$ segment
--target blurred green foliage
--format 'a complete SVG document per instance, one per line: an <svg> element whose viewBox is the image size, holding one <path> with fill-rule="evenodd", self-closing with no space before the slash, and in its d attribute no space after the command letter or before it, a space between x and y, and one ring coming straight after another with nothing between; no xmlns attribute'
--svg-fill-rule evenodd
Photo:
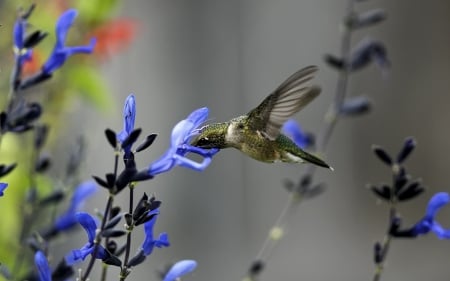
<svg viewBox="0 0 450 281"><path fill-rule="evenodd" d="M74 8L79 11L79 15L69 33L67 45L77 45L86 44L91 37L95 37L97 28L107 29L107 24L114 18L121 2L117 0L64 0L26 1L6 0L0 2L0 53L2 58L0 66L0 92L3 93L0 102L1 110L5 108L8 94L10 74L14 61L12 38L12 32L18 9L22 7L26 9L34 2L37 7L29 19L30 26L29 30L41 30L48 33L47 38L33 50L33 60L24 67L24 75L30 75L39 69L52 51L55 40L55 23L60 14L68 8ZM113 104L107 83L102 77L99 67L105 59L104 54L99 54L96 49L92 55L78 55L74 58L69 58L68 62L59 70L55 73L51 80L44 82L41 86L32 88L23 94L43 104L44 114L41 118L52 128L49 146L55 141L58 129L54 130L63 126L65 110L75 98L80 98L102 112L106 112L111 109ZM24 247L19 240L23 214L28 211L24 203L24 196L30 185L30 172L31 168L33 134L28 132L20 135L7 134L2 138L0 150L0 163L7 164L18 163L17 167L8 177L2 178L2 182L8 182L9 186L0 202L0 212L2 216L2 222L0 226L0 262L13 269L18 250ZM37 188L44 194L49 192L56 181L42 177L36 179ZM104 36L99 40L120 40L120 38L110 38ZM107 42L97 42L105 46Z"/></svg>

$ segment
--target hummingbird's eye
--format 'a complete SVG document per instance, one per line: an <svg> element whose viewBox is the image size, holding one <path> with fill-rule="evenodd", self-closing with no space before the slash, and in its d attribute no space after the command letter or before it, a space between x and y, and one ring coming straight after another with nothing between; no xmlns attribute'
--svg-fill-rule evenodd
<svg viewBox="0 0 450 281"><path fill-rule="evenodd" d="M240 124L242 123L238 124L238 126L237 126L239 130L243 130L244 128L244 124Z"/></svg>
<svg viewBox="0 0 450 281"><path fill-rule="evenodd" d="M200 147L205 146L209 144L209 141L207 137L203 137L201 138L196 142L196 146Z"/></svg>

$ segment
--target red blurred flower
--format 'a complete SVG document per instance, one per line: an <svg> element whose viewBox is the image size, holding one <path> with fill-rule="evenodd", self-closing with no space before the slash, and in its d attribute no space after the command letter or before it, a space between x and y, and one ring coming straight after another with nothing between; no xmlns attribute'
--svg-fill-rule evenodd
<svg viewBox="0 0 450 281"><path fill-rule="evenodd" d="M31 54L31 58L29 60L25 60L22 67L22 73L25 75L30 75L36 73L41 67L43 63L43 57L41 53L38 49L33 49Z"/></svg>
<svg viewBox="0 0 450 281"><path fill-rule="evenodd" d="M94 55L101 59L105 59L127 48L133 40L134 40L137 28L137 22L133 20L129 19L119 18L104 23L93 31L88 37L95 37L97 40L96 45L94 51Z"/></svg>

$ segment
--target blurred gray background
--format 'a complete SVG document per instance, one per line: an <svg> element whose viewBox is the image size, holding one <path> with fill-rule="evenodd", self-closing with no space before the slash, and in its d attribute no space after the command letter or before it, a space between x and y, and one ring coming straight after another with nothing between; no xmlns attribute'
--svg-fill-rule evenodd
<svg viewBox="0 0 450 281"><path fill-rule="evenodd" d="M122 102L129 93L135 93L137 100L137 127L143 127L145 133L159 133L158 137L150 151L137 155L141 168L156 160L167 148L172 127L194 109L205 106L209 107L211 121L223 121L249 111L295 70L311 64L319 65L320 71L315 80L323 89L321 96L295 117L307 131L318 132L335 90L338 74L323 63L322 58L325 53L338 54L340 45L340 22L344 14L347 0L226 0L138 0L126 2L120 15L134 18L141 22L136 42L130 49L103 66L116 101L117 114L100 116L93 110L87 114L89 151L87 175L111 171L113 155L104 140L103 129L108 127L120 130ZM284 239L271 257L261 280L288 280L331 281L371 280L374 269L372 255L373 243L383 237L387 221L387 206L379 203L365 187L367 183L390 182L390 172L371 152L371 144L380 144L393 154L398 151L407 135L416 137L419 146L406 165L414 177L422 177L429 190L419 199L399 206L406 224L412 224L422 216L429 199L436 191L450 191L450 176L448 163L450 80L450 1L370 0L356 5L358 12L377 7L386 8L389 18L385 23L355 32L354 44L367 35L382 40L387 46L393 67L386 80L374 65L351 76L349 90L351 95L365 94L374 102L372 113L359 118L341 119L333 135L325 158L335 167L335 172L320 169L315 180L327 182L329 188L323 195L300 206ZM168 231L172 245L166 249L156 249L144 266L133 271L129 280L156 280L155 271L170 262L191 257L200 264L194 274L182 280L241 280L287 200L289 194L281 187L284 178L296 180L305 169L305 165L271 164L259 163L231 149L220 152L206 171L200 173L180 168L139 185L136 192L154 193L163 203L155 231ZM414 240L394 240L382 280L449 280L450 243L430 235ZM450 213L444 209L438 217L445 227L450 227ZM103 208L106 191L89 208ZM138 247L143 239L138 229L134 247Z"/></svg>

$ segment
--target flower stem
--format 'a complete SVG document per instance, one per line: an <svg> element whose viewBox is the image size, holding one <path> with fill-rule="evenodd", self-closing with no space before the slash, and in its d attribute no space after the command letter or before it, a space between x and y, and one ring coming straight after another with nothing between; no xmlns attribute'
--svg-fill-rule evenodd
<svg viewBox="0 0 450 281"><path fill-rule="evenodd" d="M129 274L129 270L127 265L129 261L130 252L131 248L131 233L133 229L133 225L129 226L128 225L127 241L126 243L125 256L123 264L124 265L121 271L120 277L120 281L124 281L128 275ZM134 202L133 204L134 190L134 183L131 183L128 185L129 189L129 214L133 214L133 208Z"/></svg>
<svg viewBox="0 0 450 281"><path fill-rule="evenodd" d="M276 245L281 239L286 230L292 216L296 211L302 200L302 194L300 188L292 190L291 195L277 220L269 232L264 243L254 262L260 263L263 267L268 260ZM318 136L317 149L318 154L324 154L330 138L339 118L338 112L345 99L349 78L350 71L349 64L346 63L344 69L340 71L335 93L331 106L325 116L325 120L324 125ZM351 39L351 30L345 28L342 35L341 44L341 56L344 61L348 61L350 55ZM242 279L246 281L254 281L262 271L262 268L256 272L251 268L246 276ZM306 169L304 176L312 178L317 167L313 165L309 165ZM346 16L351 16L354 12L354 0L348 0Z"/></svg>
<svg viewBox="0 0 450 281"><path fill-rule="evenodd" d="M101 225L100 229L97 233L96 237L94 241L94 249L91 255L89 263L83 276L80 281L86 281L89 276L89 275L93 268L93 266L96 260L96 256L98 252L98 245L100 245L101 241L101 234L103 230L108 219L110 210L111 210L114 199L114 195L110 194L108 197L108 199L103 216Z"/></svg>

